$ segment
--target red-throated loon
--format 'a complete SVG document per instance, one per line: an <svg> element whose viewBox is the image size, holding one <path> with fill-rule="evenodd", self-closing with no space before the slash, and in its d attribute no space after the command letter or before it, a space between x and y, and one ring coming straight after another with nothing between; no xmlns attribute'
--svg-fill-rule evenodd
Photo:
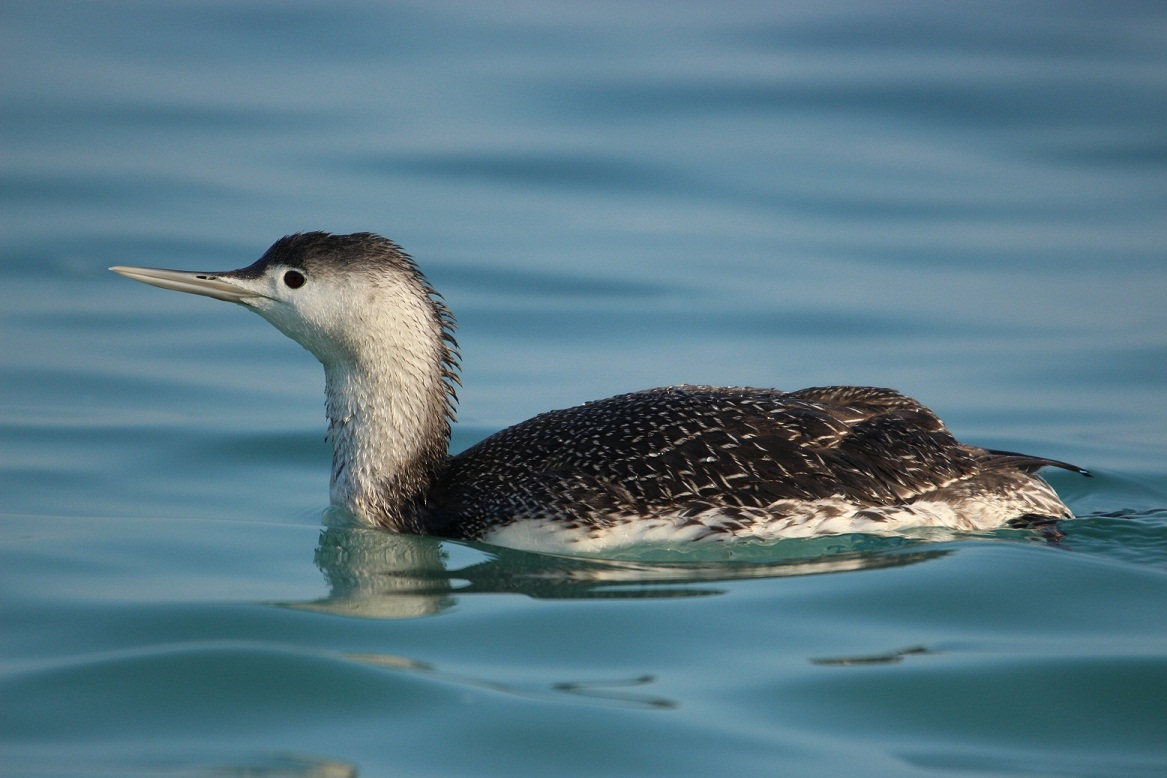
<svg viewBox="0 0 1167 778"><path fill-rule="evenodd" d="M369 524L402 532L472 539L521 548L592 554L630 545L741 538L768 539L847 533L888 533L922 525L975 532L1025 518L1068 519L1072 514L1036 470L1049 465L1086 472L1063 462L960 444L929 409L891 389L828 386L786 393L773 389L677 386L637 392L542 414L499 432L452 458L448 452L458 366L453 316L411 258L392 242L371 232L348 235L308 232L280 238L254 265L227 272L192 272L120 266L111 270L151 285L237 303L254 311L316 356L325 368L328 438L332 445L331 501Z"/></svg>

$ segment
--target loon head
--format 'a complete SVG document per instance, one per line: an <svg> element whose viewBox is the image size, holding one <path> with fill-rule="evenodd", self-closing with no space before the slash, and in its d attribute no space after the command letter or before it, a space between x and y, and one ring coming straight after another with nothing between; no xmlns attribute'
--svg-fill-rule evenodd
<svg viewBox="0 0 1167 778"><path fill-rule="evenodd" d="M287 236L275 242L255 263L241 269L219 272L182 271L156 268L116 266L109 269L126 277L166 289L191 293L239 304L254 311L316 356L326 368L362 365L377 358L406 363L416 360L443 365L450 379L457 366L456 346L451 335L455 323L448 309L408 255L392 241L372 233L337 235L321 232L307 232Z"/></svg>

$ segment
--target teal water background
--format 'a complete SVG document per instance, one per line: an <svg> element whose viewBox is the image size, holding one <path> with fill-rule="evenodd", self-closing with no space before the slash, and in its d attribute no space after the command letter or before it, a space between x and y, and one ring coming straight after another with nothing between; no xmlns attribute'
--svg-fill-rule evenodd
<svg viewBox="0 0 1167 778"><path fill-rule="evenodd" d="M1167 771L1167 6L1153 3L464 3L75 2L10 0L0 10L0 774L17 776L232 775L352 776L569 775L1160 776ZM794 387L835 383L891 385L928 403L963 440L1075 461L1096 475L1048 474L1077 515L1058 544L1019 530L965 538L831 538L623 560L576 560L325 525L328 469L319 365L260 319L234 306L145 288L107 272L112 263L217 270L249 265L277 236L303 229L384 232L413 253L458 316L465 373L455 450L537 412L629 390L679 382Z"/></svg>

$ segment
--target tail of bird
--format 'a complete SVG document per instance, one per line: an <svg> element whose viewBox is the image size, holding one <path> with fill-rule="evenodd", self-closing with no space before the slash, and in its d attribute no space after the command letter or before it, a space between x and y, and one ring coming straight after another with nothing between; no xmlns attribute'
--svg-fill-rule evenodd
<svg viewBox="0 0 1167 778"><path fill-rule="evenodd" d="M1045 467L1055 467L1071 471L1087 477L1093 477L1089 471L1080 467L1063 461L1006 451L987 449L986 456L981 464L991 469L1019 469L1028 473L1034 473Z"/></svg>

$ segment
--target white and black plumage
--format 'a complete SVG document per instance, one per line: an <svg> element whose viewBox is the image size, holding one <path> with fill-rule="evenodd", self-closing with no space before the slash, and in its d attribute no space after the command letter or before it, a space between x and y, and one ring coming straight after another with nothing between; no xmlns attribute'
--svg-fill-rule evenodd
<svg viewBox="0 0 1167 778"><path fill-rule="evenodd" d="M281 238L256 263L237 271L205 273L129 267L110 268L122 275L160 287L234 302L254 310L316 356L325 367L328 436L333 448L331 500L367 523L403 532L475 539L530 549L595 552L633 544L740 538L764 539L855 532L888 533L919 525L981 531L1024 517L1068 518L1072 513L1036 471L1047 464L1085 472L1062 462L960 444L929 409L890 389L827 386L787 393L769 389L680 386L647 390L543 414L501 431L454 457L447 455L458 365L452 315L409 256L391 241L368 232L342 236L312 231Z"/></svg>

